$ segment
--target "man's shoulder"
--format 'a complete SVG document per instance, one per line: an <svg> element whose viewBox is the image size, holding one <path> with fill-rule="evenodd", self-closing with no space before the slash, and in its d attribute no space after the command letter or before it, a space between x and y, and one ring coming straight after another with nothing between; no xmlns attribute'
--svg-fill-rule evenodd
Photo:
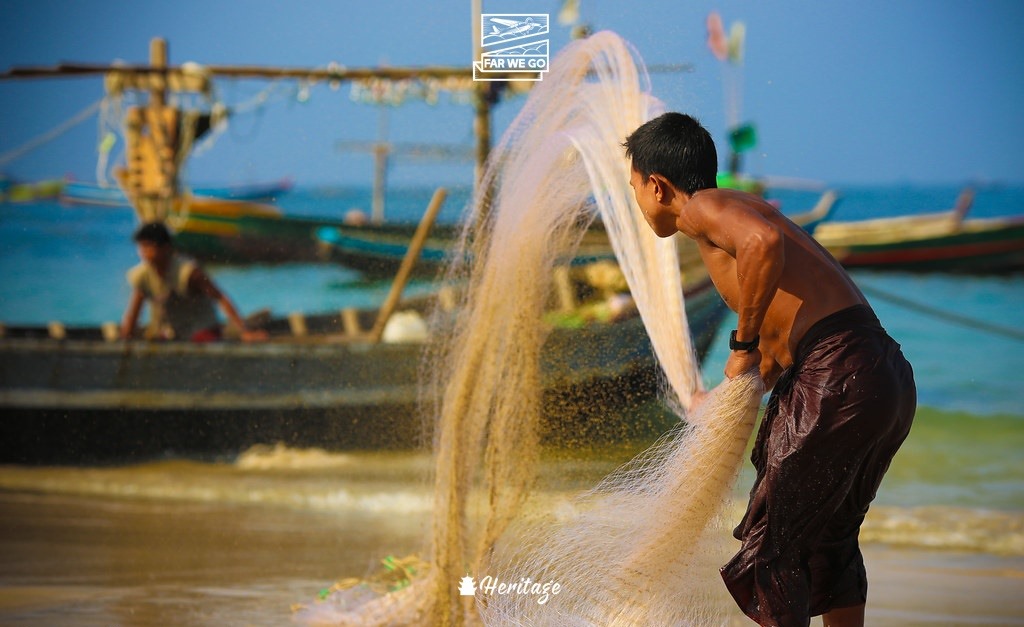
<svg viewBox="0 0 1024 627"><path fill-rule="evenodd" d="M743 204L750 205L762 205L765 201L761 196L745 191L728 188L719 188L707 188L696 191L690 198L701 203L713 205Z"/></svg>
<svg viewBox="0 0 1024 627"><path fill-rule="evenodd" d="M176 271L181 272L186 271L191 272L201 268L200 264L194 259L190 257L176 255L174 261L174 267Z"/></svg>
<svg viewBox="0 0 1024 627"><path fill-rule="evenodd" d="M126 273L126 277L129 285L136 289L140 288L148 272L148 266L144 263L140 263L130 268Z"/></svg>
<svg viewBox="0 0 1024 627"><path fill-rule="evenodd" d="M752 211L763 214L770 205L760 196L747 192L725 188L710 188L699 190L692 195L688 204L692 211L707 214L715 214L727 211Z"/></svg>
<svg viewBox="0 0 1024 627"><path fill-rule="evenodd" d="M183 294L188 293L190 284L199 272L201 277L202 270L198 262L189 257L176 255L175 257L172 275L177 277L177 286L179 291Z"/></svg>

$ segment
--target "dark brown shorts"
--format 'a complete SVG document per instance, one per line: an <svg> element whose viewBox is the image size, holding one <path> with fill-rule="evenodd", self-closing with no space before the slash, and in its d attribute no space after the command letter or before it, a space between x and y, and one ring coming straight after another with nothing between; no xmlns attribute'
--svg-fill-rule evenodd
<svg viewBox="0 0 1024 627"><path fill-rule="evenodd" d="M810 617L838 608L860 605L866 601L867 579L857 539L861 523L895 452L908 434L917 404L912 370L896 342L888 336L869 307L860 305L834 313L818 322L804 335L797 349L793 366L783 373L772 392L750 457L757 471L746 514L733 534L742 542L740 550L720 571L727 587L743 612L761 625L809 625Z"/></svg>

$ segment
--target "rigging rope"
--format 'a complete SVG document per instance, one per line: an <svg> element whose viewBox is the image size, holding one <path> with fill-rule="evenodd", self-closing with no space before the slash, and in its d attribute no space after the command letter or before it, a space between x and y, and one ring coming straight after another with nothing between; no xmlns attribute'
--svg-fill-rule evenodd
<svg viewBox="0 0 1024 627"><path fill-rule="evenodd" d="M18 147L0 155L0 167L3 167L38 147L55 139L90 117L98 110L104 99L100 99L69 119L49 131L32 139Z"/></svg>
<svg viewBox="0 0 1024 627"><path fill-rule="evenodd" d="M858 286L863 292L890 302L896 305L958 325L1021 341L1024 341L1024 331L991 323L973 318L945 311L892 293L858 281Z"/></svg>

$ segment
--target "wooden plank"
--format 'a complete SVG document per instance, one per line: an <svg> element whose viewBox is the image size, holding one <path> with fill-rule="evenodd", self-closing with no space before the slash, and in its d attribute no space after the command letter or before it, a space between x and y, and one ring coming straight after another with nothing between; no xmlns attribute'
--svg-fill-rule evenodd
<svg viewBox="0 0 1024 627"><path fill-rule="evenodd" d="M114 322L106 321L101 326L101 330L103 338L106 342L113 342L120 339L120 332L119 325Z"/></svg>
<svg viewBox="0 0 1024 627"><path fill-rule="evenodd" d="M47 326L49 337L56 340L62 340L66 338L66 328L64 324L58 321L50 321Z"/></svg>
<svg viewBox="0 0 1024 627"><path fill-rule="evenodd" d="M308 331L305 316L302 312L293 312L288 315L289 326L293 336L298 337L305 337L308 335Z"/></svg>
<svg viewBox="0 0 1024 627"><path fill-rule="evenodd" d="M445 285L438 290L437 295L438 303L443 312L450 312L454 311L458 304L457 296L454 288L449 285Z"/></svg>
<svg viewBox="0 0 1024 627"><path fill-rule="evenodd" d="M569 312L575 310L577 306L575 295L569 273L569 267L564 265L555 266L553 275L559 310L563 312Z"/></svg>
<svg viewBox="0 0 1024 627"><path fill-rule="evenodd" d="M344 335L350 338L355 338L361 336L363 332L360 325L357 310L351 307L341 309L341 320Z"/></svg>

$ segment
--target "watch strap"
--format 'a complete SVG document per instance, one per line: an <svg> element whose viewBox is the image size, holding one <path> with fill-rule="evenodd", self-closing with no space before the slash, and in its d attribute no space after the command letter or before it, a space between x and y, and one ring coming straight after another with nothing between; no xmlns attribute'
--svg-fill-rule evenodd
<svg viewBox="0 0 1024 627"><path fill-rule="evenodd" d="M758 347L760 338L757 334L751 341L738 341L736 338L737 332L736 328L730 332L729 348L733 351L738 351L740 350L750 352L754 350Z"/></svg>

